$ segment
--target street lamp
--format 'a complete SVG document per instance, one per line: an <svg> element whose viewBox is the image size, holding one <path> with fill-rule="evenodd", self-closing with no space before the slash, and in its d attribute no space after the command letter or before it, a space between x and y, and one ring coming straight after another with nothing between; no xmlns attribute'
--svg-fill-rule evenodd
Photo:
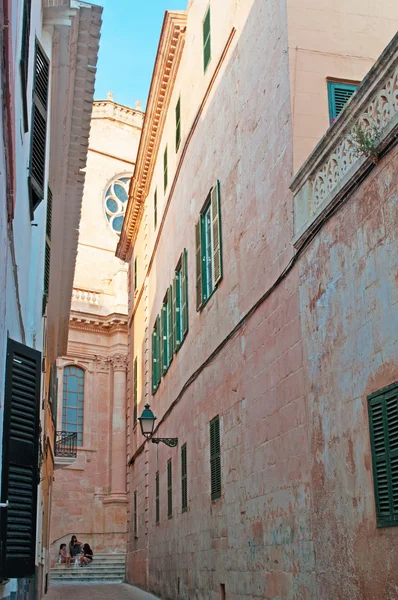
<svg viewBox="0 0 398 600"><path fill-rule="evenodd" d="M162 442L170 447L176 447L178 444L178 438L152 438L156 417L151 410L149 404L146 404L144 409L141 415L138 419L140 423L141 431L146 439L151 439L152 443L158 444Z"/></svg>

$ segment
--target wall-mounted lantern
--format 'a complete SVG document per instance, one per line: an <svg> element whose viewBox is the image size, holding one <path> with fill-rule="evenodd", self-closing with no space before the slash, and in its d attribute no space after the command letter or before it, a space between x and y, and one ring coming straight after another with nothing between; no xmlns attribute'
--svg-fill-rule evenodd
<svg viewBox="0 0 398 600"><path fill-rule="evenodd" d="M150 409L150 405L146 404L144 409L141 415L138 419L139 420L142 434L149 440L150 438L153 443L158 444L161 442L165 444L170 447L176 447L178 444L178 438L154 438L152 437L156 420L157 418Z"/></svg>

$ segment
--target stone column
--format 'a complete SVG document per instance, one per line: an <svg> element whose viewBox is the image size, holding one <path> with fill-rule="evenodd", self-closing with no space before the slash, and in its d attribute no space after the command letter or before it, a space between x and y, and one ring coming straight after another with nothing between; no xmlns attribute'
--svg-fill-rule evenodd
<svg viewBox="0 0 398 600"><path fill-rule="evenodd" d="M126 394L127 390L126 383L127 356L118 354L110 358L113 370L113 401L111 439L111 494L107 501L127 502L126 487L126 464L127 460L126 417Z"/></svg>

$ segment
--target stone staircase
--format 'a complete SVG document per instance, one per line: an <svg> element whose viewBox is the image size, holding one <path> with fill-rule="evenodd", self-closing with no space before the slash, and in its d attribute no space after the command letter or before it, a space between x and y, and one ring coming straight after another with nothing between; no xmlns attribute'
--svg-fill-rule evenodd
<svg viewBox="0 0 398 600"><path fill-rule="evenodd" d="M122 583L125 579L125 554L99 554L95 553L93 562L88 566L83 567L71 565L57 564L50 570L50 585L68 584L111 583Z"/></svg>

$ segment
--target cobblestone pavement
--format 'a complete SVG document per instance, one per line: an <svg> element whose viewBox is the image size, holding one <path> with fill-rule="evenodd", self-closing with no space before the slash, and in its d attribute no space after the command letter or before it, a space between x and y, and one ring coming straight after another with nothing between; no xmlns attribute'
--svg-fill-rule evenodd
<svg viewBox="0 0 398 600"><path fill-rule="evenodd" d="M88 597L94 600L159 600L158 598L135 587L125 584L86 584L74 585L62 584L60 585L51 585L48 593L45 597L45 600L69 600L73 597L73 600L87 600Z"/></svg>

